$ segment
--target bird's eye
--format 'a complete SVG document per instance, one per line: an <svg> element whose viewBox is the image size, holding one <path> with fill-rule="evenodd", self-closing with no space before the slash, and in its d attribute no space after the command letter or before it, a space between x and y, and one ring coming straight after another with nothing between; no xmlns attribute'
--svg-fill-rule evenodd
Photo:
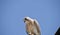
<svg viewBox="0 0 60 35"><path fill-rule="evenodd" d="M25 20L28 20L26 17Z"/></svg>

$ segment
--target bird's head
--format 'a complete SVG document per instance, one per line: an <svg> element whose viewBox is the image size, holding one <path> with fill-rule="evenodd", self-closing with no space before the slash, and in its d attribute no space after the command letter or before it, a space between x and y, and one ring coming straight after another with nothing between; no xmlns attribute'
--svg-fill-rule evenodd
<svg viewBox="0 0 60 35"><path fill-rule="evenodd" d="M32 23L34 20L33 19L29 17L25 17L24 19L24 23Z"/></svg>

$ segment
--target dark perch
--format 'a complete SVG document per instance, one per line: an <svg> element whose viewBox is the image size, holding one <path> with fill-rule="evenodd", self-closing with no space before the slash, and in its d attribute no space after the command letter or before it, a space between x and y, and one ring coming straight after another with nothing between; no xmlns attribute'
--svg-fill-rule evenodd
<svg viewBox="0 0 60 35"><path fill-rule="evenodd" d="M60 26L55 34L56 35L60 35Z"/></svg>

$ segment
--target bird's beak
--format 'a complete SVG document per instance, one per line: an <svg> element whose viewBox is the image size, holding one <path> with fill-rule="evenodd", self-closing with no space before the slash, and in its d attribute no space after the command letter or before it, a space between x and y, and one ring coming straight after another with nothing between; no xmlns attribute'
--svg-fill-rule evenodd
<svg viewBox="0 0 60 35"><path fill-rule="evenodd" d="M25 24L25 19L24 22Z"/></svg>

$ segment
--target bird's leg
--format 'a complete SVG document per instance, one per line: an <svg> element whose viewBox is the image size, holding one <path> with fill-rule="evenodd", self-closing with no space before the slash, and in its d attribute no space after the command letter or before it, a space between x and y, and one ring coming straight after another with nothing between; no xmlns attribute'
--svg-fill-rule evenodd
<svg viewBox="0 0 60 35"><path fill-rule="evenodd" d="M37 35L32 33L30 34L27 35Z"/></svg>

